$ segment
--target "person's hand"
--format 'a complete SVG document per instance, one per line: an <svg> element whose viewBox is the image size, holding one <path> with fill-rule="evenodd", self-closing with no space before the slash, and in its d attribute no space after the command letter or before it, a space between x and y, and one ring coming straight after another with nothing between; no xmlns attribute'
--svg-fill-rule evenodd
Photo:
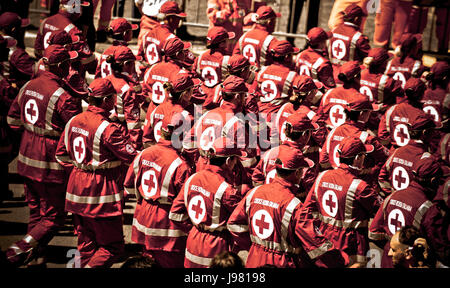
<svg viewBox="0 0 450 288"><path fill-rule="evenodd" d="M428 258L428 245L426 239L422 238L417 238L414 243L414 246L421 247L424 249L423 256L425 260Z"/></svg>

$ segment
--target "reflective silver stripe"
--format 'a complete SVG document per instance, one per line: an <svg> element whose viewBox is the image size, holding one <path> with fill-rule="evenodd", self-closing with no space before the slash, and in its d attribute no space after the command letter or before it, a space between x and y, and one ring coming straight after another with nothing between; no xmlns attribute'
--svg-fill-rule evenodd
<svg viewBox="0 0 450 288"><path fill-rule="evenodd" d="M188 178L188 179L184 185L184 198L185 206L188 207L189 205L187 201L190 188L190 183L193 178L197 173L196 173L192 175Z"/></svg>
<svg viewBox="0 0 450 288"><path fill-rule="evenodd" d="M17 160L21 162L28 166L41 169L61 170L63 170L63 166L62 166L57 162L49 162L38 160L32 159L25 156L20 153L19 152Z"/></svg>
<svg viewBox="0 0 450 288"><path fill-rule="evenodd" d="M71 23L67 25L64 29L64 31L68 33L74 28L75 28L75 25ZM67 7L65 8L71 9L73 8L69 5L63 5Z"/></svg>
<svg viewBox="0 0 450 288"><path fill-rule="evenodd" d="M137 189L133 188L130 188L124 187L124 191L128 194L130 195L134 194L134 196L137 192Z"/></svg>
<svg viewBox="0 0 450 288"><path fill-rule="evenodd" d="M417 75L419 69L421 65L421 61L420 60L416 60L411 71L411 75Z"/></svg>
<svg viewBox="0 0 450 288"><path fill-rule="evenodd" d="M171 164L165 173L160 192L160 198L159 202L163 204L169 204L172 203L168 201L168 192L171 180L176 169L183 163L181 159L177 157Z"/></svg>
<svg viewBox="0 0 450 288"><path fill-rule="evenodd" d="M214 197L214 200L212 212L212 219L210 227L212 229L217 229L219 226L220 219L221 201L224 194L229 185L228 184L227 182L223 181L217 190Z"/></svg>
<svg viewBox="0 0 450 288"><path fill-rule="evenodd" d="M423 217L426 212L433 204L432 202L427 200L420 206L416 212L415 216L414 214L413 226L419 229L420 229L421 222Z"/></svg>
<svg viewBox="0 0 450 288"><path fill-rule="evenodd" d="M197 67L196 71L197 73L200 77L202 76L202 72L200 68L201 65L200 65L203 55L209 50L207 50L201 53L200 54L198 57L197 63Z"/></svg>
<svg viewBox="0 0 450 288"><path fill-rule="evenodd" d="M223 82L225 75L229 74L228 73L228 64L230 57L231 56L226 55L224 56L223 56L221 68L221 74L222 72L221 78Z"/></svg>
<svg viewBox="0 0 450 288"><path fill-rule="evenodd" d="M42 128L38 127L28 123L23 123L23 127L28 131L38 135L45 136L56 137L58 137L62 134L58 131L53 130L49 130ZM22 123L21 120L20 123Z"/></svg>
<svg viewBox="0 0 450 288"><path fill-rule="evenodd" d="M361 141L361 142L365 143L367 141L367 137L369 136L368 132L364 131L362 131L359 137Z"/></svg>
<svg viewBox="0 0 450 288"><path fill-rule="evenodd" d="M349 56L349 61L353 61L355 57L356 45L357 42L361 36L362 35L361 32L356 32L353 36L350 43Z"/></svg>
<svg viewBox="0 0 450 288"><path fill-rule="evenodd" d="M222 129L222 131L221 136L225 137L229 136L230 129L232 128L234 124L238 122L243 122L237 116L233 116L231 119L226 122ZM233 131L236 132L238 131Z"/></svg>
<svg viewBox="0 0 450 288"><path fill-rule="evenodd" d="M362 180L358 179L354 179L351 184L346 194L345 211L345 222L352 222L352 214L354 207L355 194L358 187Z"/></svg>
<svg viewBox="0 0 450 288"><path fill-rule="evenodd" d="M315 259L315 258L319 257L325 253L332 247L332 243L329 241L325 241L320 247L310 251L307 253L308 255L311 259Z"/></svg>
<svg viewBox="0 0 450 288"><path fill-rule="evenodd" d="M221 94L220 95L221 90L221 86L220 85L216 85L214 91L214 96L213 103L218 103L219 97Z"/></svg>
<svg viewBox="0 0 450 288"><path fill-rule="evenodd" d="M82 170L91 171L107 169L112 169L121 166L122 162L119 160L120 161L115 161L105 162L99 165L89 164L84 164L73 161L74 166Z"/></svg>
<svg viewBox="0 0 450 288"><path fill-rule="evenodd" d="M262 186L259 186L254 188L250 191L249 191L246 197L246 212L247 216L249 214L249 210L251 203L252 198L256 191L256 190L260 188Z"/></svg>
<svg viewBox="0 0 450 288"><path fill-rule="evenodd" d="M204 118L206 117L211 110L208 111L201 116L197 121L195 128L195 133L194 135L196 138L199 132L199 128L200 130L203 126L203 122L202 124Z"/></svg>
<svg viewBox="0 0 450 288"><path fill-rule="evenodd" d="M379 185L382 189L389 189L391 188L391 184L387 181L378 181Z"/></svg>
<svg viewBox="0 0 450 288"><path fill-rule="evenodd" d="M267 167L269 163L269 159L270 153L272 150L268 150L264 156L263 165L264 165L263 168L263 172L264 176L267 176Z"/></svg>
<svg viewBox="0 0 450 288"><path fill-rule="evenodd" d="M76 203L81 204L100 204L113 203L121 201L123 197L121 192L114 194L110 195L98 196L80 196L66 192L66 200Z"/></svg>
<svg viewBox="0 0 450 288"><path fill-rule="evenodd" d="M370 232L369 230L368 237L369 239L377 241L378 240L383 240L388 238L386 234L385 233L375 232Z"/></svg>
<svg viewBox="0 0 450 288"><path fill-rule="evenodd" d="M327 216L325 216L317 212L313 212L312 215L315 218L317 218L324 223L333 226L346 229L349 228L355 229L359 228L368 227L368 220L356 221L352 221L347 219L345 220L340 220Z"/></svg>
<svg viewBox="0 0 450 288"><path fill-rule="evenodd" d="M444 203L448 203L449 196L448 193L450 184L450 180L448 180L447 182L446 180L443 190L443 196L442 194L443 200L446 202Z"/></svg>
<svg viewBox="0 0 450 288"><path fill-rule="evenodd" d="M55 155L55 157L58 163L62 164L65 163L72 163L72 161L68 155L66 156L61 156Z"/></svg>
<svg viewBox="0 0 450 288"><path fill-rule="evenodd" d="M384 74L388 73L392 64L392 60L394 59L392 59L388 61Z"/></svg>
<svg viewBox="0 0 450 288"><path fill-rule="evenodd" d="M157 109L155 109L151 112L150 117L150 125L153 129L154 123L154 116L156 112Z"/></svg>
<svg viewBox="0 0 450 288"><path fill-rule="evenodd" d="M292 83L293 80L296 74L296 72L292 71L290 71L284 83L282 92L281 96L282 98L287 97L289 97L289 90L291 89Z"/></svg>
<svg viewBox="0 0 450 288"><path fill-rule="evenodd" d="M270 42L274 39L274 36L270 35L268 35L265 39L262 45L260 59L260 66L266 66L267 56L267 54Z"/></svg>
<svg viewBox="0 0 450 288"><path fill-rule="evenodd" d="M227 228L230 232L241 233L249 231L248 226L249 225L244 225L230 224L232 225L227 224Z"/></svg>
<svg viewBox="0 0 450 288"><path fill-rule="evenodd" d="M390 121L391 115L396 107L398 105L396 104L394 105L386 111L386 129L389 133L390 131Z"/></svg>
<svg viewBox="0 0 450 288"><path fill-rule="evenodd" d="M133 227L134 227L139 231L143 233L148 236L169 237L184 237L188 235L184 232L180 230L168 229L150 228L143 225L138 222L136 218L133 218Z"/></svg>
<svg viewBox="0 0 450 288"><path fill-rule="evenodd" d="M97 167L100 163L100 147L101 137L104 131L110 123L108 121L104 120L99 126L96 131L94 136L93 143L92 157L93 157L92 161L92 165Z"/></svg>
<svg viewBox="0 0 450 288"><path fill-rule="evenodd" d="M15 118L13 118L9 116L7 116L7 121L8 125L13 126L22 126L23 124L22 120Z"/></svg>
<svg viewBox="0 0 450 288"><path fill-rule="evenodd" d="M443 160L445 161L447 156L446 153L446 148L447 148L450 135L450 133L447 133L444 137L442 141L441 140L440 149L441 155Z"/></svg>
<svg viewBox="0 0 450 288"><path fill-rule="evenodd" d="M194 263L200 265L207 266L209 267L213 258L200 257L200 256L195 255L191 254L186 248L185 253L185 258Z"/></svg>
<svg viewBox="0 0 450 288"><path fill-rule="evenodd" d="M307 114L307 117L311 120L315 117L316 113L315 112L311 110L311 112L310 110Z"/></svg>
<svg viewBox="0 0 450 288"><path fill-rule="evenodd" d="M320 58L318 58L312 66L311 69L311 76L312 78L317 80L318 78L318 73L317 71L320 66L325 62L321 56Z"/></svg>
<svg viewBox="0 0 450 288"><path fill-rule="evenodd" d="M243 41L246 36L246 34L250 31L245 32L242 36L241 36L239 40L239 45L240 53L242 56L243 50Z"/></svg>
<svg viewBox="0 0 450 288"><path fill-rule="evenodd" d="M13 252L15 253L9 256L8 255L8 259L10 259L16 256L17 255L19 255L26 252L24 251L15 244L12 244L8 249L15 251Z"/></svg>
<svg viewBox="0 0 450 288"><path fill-rule="evenodd" d="M137 184L138 178L137 176L139 172L142 155L145 150L144 150L140 152L139 153L135 158L132 165L134 173L134 189L136 197L138 200L143 197L142 196L139 192ZM146 197L143 198L147 199Z"/></svg>
<svg viewBox="0 0 450 288"><path fill-rule="evenodd" d="M337 127L335 128L334 128L330 131L328 136L327 137L326 142L327 148L326 146L326 151L328 155L330 154L330 150L331 140L334 134Z"/></svg>
<svg viewBox="0 0 450 288"><path fill-rule="evenodd" d="M261 78L263 74L264 74L268 67L269 66L263 66L258 73L257 80L259 82L261 82Z"/></svg>
<svg viewBox="0 0 450 288"><path fill-rule="evenodd" d="M422 159L431 157L432 155L428 152L424 152L421 157L420 159L422 160Z"/></svg>
<svg viewBox="0 0 450 288"><path fill-rule="evenodd" d="M64 136L64 143L66 148L66 152L69 153L70 149L69 142L69 135L70 127L72 120L77 116L73 116L67 123L65 127Z"/></svg>
<svg viewBox="0 0 450 288"><path fill-rule="evenodd" d="M118 94L116 99L117 115L119 119L119 120L124 121L125 119L123 103L123 96L130 88L131 87L127 84L125 84L122 88L120 93Z"/></svg>
<svg viewBox="0 0 450 288"><path fill-rule="evenodd" d="M257 158L255 157L251 157L253 158L247 158L244 160L242 160L240 161L243 167L247 168L251 167L255 164L257 163Z"/></svg>
<svg viewBox="0 0 450 288"><path fill-rule="evenodd" d="M31 236L32 235L26 234L23 239L23 241L29 244L33 247L36 247L38 243L38 241Z"/></svg>
<svg viewBox="0 0 450 288"><path fill-rule="evenodd" d="M135 121L137 122L128 122L127 124L127 128L128 130L132 130L140 128L141 124L141 122L139 121Z"/></svg>
<svg viewBox="0 0 450 288"><path fill-rule="evenodd" d="M176 221L179 222L185 221L189 219L189 216L187 214L183 214L177 213L169 212L169 216L168 216L170 220Z"/></svg>
<svg viewBox="0 0 450 288"><path fill-rule="evenodd" d="M276 128L274 129L280 129L280 119L284 112L284 108L285 110L286 108L289 103L285 103L285 104L281 106L281 108L277 111L279 112L275 112L276 114L275 122L275 126ZM282 131L278 131L279 134ZM282 130L282 127L281 128Z"/></svg>
<svg viewBox="0 0 450 288"><path fill-rule="evenodd" d="M378 87L378 102L384 103L384 90L387 80L389 79L388 76L384 75L382 75L380 79L380 80Z"/></svg>
<svg viewBox="0 0 450 288"><path fill-rule="evenodd" d="M327 171L324 171L320 173L316 179L315 183L314 184L314 191L316 199L316 201L319 201L318 195L318 191L320 184L321 179L323 176Z"/></svg>
<svg viewBox="0 0 450 288"><path fill-rule="evenodd" d="M285 248L282 250L288 250L292 251L295 249L287 242L288 230L292 215L295 209L301 202L298 198L294 197L287 206L282 219L281 226L281 244L282 248Z"/></svg>

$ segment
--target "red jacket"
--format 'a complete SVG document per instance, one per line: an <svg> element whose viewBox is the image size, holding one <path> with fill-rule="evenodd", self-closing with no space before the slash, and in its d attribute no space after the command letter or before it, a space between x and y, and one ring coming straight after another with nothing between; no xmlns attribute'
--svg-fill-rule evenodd
<svg viewBox="0 0 450 288"><path fill-rule="evenodd" d="M450 112L450 93L447 93L446 90L440 87L435 87L435 89L428 87L423 96L420 100L423 106L422 108L424 112L431 115L438 126L440 126L441 122L447 119Z"/></svg>
<svg viewBox="0 0 450 288"><path fill-rule="evenodd" d="M308 48L295 56L295 60L296 72L300 75L307 75L311 77L316 80L320 81L328 89L333 88L337 85L335 84L333 72L333 68L326 52L308 47Z"/></svg>
<svg viewBox="0 0 450 288"><path fill-rule="evenodd" d="M98 66L96 68L95 74L95 78L104 78L112 74L112 70L110 64L106 62L106 58L111 55L113 55L118 46L128 46L128 42L122 41L114 40L112 45L107 48L104 51L101 55L98 62Z"/></svg>
<svg viewBox="0 0 450 288"><path fill-rule="evenodd" d="M318 220L320 224L320 229L326 238L331 240L337 249L341 249L357 262L366 262L366 254L369 249L368 235L368 226L370 218L375 214L382 200L374 189L365 182L357 177L349 166L342 165L338 168L325 171L319 174L304 203L303 208L310 217Z"/></svg>
<svg viewBox="0 0 450 288"><path fill-rule="evenodd" d="M161 140L157 144L145 149L137 155L133 162L129 168L124 183L125 190L130 194L136 194L138 200L134 214L132 230L132 241L144 245L147 250L161 250L171 252L184 252L186 243L187 234L192 226L178 223L170 220L168 216L173 202L181 190L182 186L190 175L190 170L187 164L180 156L177 150L173 149L171 141Z"/></svg>
<svg viewBox="0 0 450 288"><path fill-rule="evenodd" d="M228 218L238 204L242 197L240 193L230 185L222 175L227 174L219 166L208 165L202 170L194 174L186 181L174 202L170 211L169 218L174 221L186 222L192 222L193 227L189 233L188 239L186 245L185 268L208 268L214 256L223 251L229 251L232 246L231 238L226 225Z"/></svg>
<svg viewBox="0 0 450 288"><path fill-rule="evenodd" d="M162 51L166 41L169 39L178 37L170 31L166 26L158 23L150 29L144 34L142 36L142 40L138 49L137 55L142 57L150 66L154 64L162 61Z"/></svg>
<svg viewBox="0 0 450 288"><path fill-rule="evenodd" d="M89 106L86 111L72 118L66 126L64 133L60 138L56 152L56 158L60 164L71 171L67 186L65 210L86 217L109 217L122 215L123 203L123 172L122 165L128 165L136 155L136 151L126 134L126 130L120 125L110 122L108 118L108 112L99 107Z"/></svg>
<svg viewBox="0 0 450 288"><path fill-rule="evenodd" d="M387 76L393 77L393 79L398 80L402 82L402 86L403 88L407 80L411 77L420 77L425 70L421 60L417 60L411 57L407 57L402 61L401 57L396 56L388 62L385 72Z"/></svg>
<svg viewBox="0 0 450 288"><path fill-rule="evenodd" d="M67 122L74 116L82 112L81 102L81 98L76 98L70 95L62 88L64 84L59 77L49 72L45 71L38 77L28 82L24 85L12 104L9 111L7 119L8 123L12 129L19 130L25 128L22 136L18 158L18 174L39 182L61 184L66 182L66 175L63 168L55 159L55 153L59 138Z"/></svg>
<svg viewBox="0 0 450 288"><path fill-rule="evenodd" d="M251 65L259 67L266 66L270 65L273 61L269 53L269 46L272 41L277 38L269 34L265 27L260 25L256 24L256 26L242 35L233 50L233 54L237 54L242 55L248 59Z"/></svg>
<svg viewBox="0 0 450 288"><path fill-rule="evenodd" d="M359 26L348 22L344 22L332 30L333 36L329 40L329 53L330 61L333 65L337 65L339 66L346 62L351 61L357 61L362 62L365 57L367 57L368 53L370 49L370 42L367 36L363 35L359 30Z"/></svg>

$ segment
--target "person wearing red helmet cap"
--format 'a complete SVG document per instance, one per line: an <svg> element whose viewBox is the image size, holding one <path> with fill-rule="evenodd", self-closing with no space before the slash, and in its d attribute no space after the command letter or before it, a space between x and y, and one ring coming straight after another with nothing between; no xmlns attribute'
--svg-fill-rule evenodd
<svg viewBox="0 0 450 288"><path fill-rule="evenodd" d="M189 112L185 110L190 103L190 101L195 84L191 75L187 73L176 74L175 78L171 79L163 84L163 86L168 95L168 99L164 102L156 107L151 113L147 113L145 121L143 125L143 133L142 140L145 148L156 143L161 139L161 127L163 119L175 113L180 113L187 123L189 123L191 128L191 122L193 122L193 117Z"/></svg>
<svg viewBox="0 0 450 288"><path fill-rule="evenodd" d="M206 13L209 20L209 27L210 29L215 26L223 27L226 31L234 33L237 36L227 42L225 47L227 54L231 55L236 44L239 39L243 34L244 18L250 11L252 8L252 2L248 0L208 0L207 5Z"/></svg>
<svg viewBox="0 0 450 288"><path fill-rule="evenodd" d="M106 58L110 55L114 55L113 50L118 46L128 46L128 42L132 40L133 35L133 31L139 29L138 25L130 23L124 18L116 18L111 21L108 29L107 30L108 34L113 40L112 45L107 48L101 55L97 66L95 74L95 78L104 78L108 76L112 73L111 69L110 64L106 62Z"/></svg>
<svg viewBox="0 0 450 288"><path fill-rule="evenodd" d="M68 51L61 45L52 45L45 51L44 58L46 69L40 76L27 82L22 88L10 107L7 118L9 126L16 131L22 131L21 141L18 158L18 174L24 177L25 192L30 212L30 218L27 235L22 239L12 245L9 251L9 260L15 264L20 265L40 256L40 250L45 247L59 229L64 223L65 216L64 209L64 200L67 176L63 168L55 159L55 152L59 138L67 122L82 111L81 98L76 98L70 95L64 88L63 78L69 73L70 60L76 58L76 52Z"/></svg>
<svg viewBox="0 0 450 288"><path fill-rule="evenodd" d="M260 67L270 65L272 62L269 52L269 46L272 41L277 39L271 35L274 31L277 18L281 17L281 13L277 13L269 6L260 6L252 16L252 19L254 23L251 29L243 34L239 39L234 48L233 54L239 54L249 59L251 65L254 65L259 68Z"/></svg>
<svg viewBox="0 0 450 288"><path fill-rule="evenodd" d="M213 145L205 153L209 160L205 168L189 177L181 189L170 210L169 219L193 226L187 238L184 264L184 268L208 268L215 255L223 251L231 251L233 243L226 225L230 215L242 198L242 194L233 187L233 170L238 163L241 156L245 156L245 152L237 147L227 137L220 137L214 141Z"/></svg>
<svg viewBox="0 0 450 288"><path fill-rule="evenodd" d="M129 134L134 144L136 149L141 149L142 145L142 131L141 127L142 123L141 118L141 106L144 101L144 97L142 94L142 89L137 77L135 65L136 57L130 48L126 46L119 45L112 51L112 55L108 56L105 61L110 64L112 73L105 78L110 80L116 90L114 113L111 115L111 119L116 119L121 123L126 126Z"/></svg>
<svg viewBox="0 0 450 288"><path fill-rule="evenodd" d="M60 138L56 151L56 161L66 169L70 171L65 198L65 210L73 214L75 227L78 237L79 265L84 268L93 267L110 267L117 261L124 251L123 220L123 183L124 175L122 165L130 165L137 152L128 136L124 127L109 120L109 112L114 106L114 97L116 92L111 82L105 78L93 80L89 87L88 106L87 110L72 118L68 123Z"/></svg>
<svg viewBox="0 0 450 288"><path fill-rule="evenodd" d="M298 74L310 76L315 80L319 80L327 89L334 88L336 85L333 73L333 68L328 58L327 45L327 40L332 36L332 32L327 32L323 29L319 27L314 27L307 32L307 48L299 53L295 58L295 66Z"/></svg>
<svg viewBox="0 0 450 288"><path fill-rule="evenodd" d="M443 177L442 163L436 158L430 155L429 157L424 157L418 161L413 165L412 170L414 176L408 188L401 190L397 190L386 198L378 210L373 219L369 228L369 239L373 241L378 247L384 247L384 252L381 259L381 268L392 268L392 260L389 254L389 240L401 227L408 226L413 226L421 231L437 231L436 226L439 222L442 223L442 216L436 206L437 203L432 203L437 191ZM442 228L439 234L429 235L432 240L441 237L440 241L442 244L446 236L448 242L447 228Z"/></svg>
<svg viewBox="0 0 450 288"><path fill-rule="evenodd" d="M133 218L131 240L143 246L143 254L152 258L164 268L183 268L184 257L186 246L187 234L192 226L185 223L179 223L169 219L170 210L177 196L182 190L182 186L191 174L190 168L180 153L180 148L174 141L178 141L185 120L180 113L165 114L161 127L161 138L156 144L145 149L138 154L129 168L125 179L124 186L128 194L135 194L138 200Z"/></svg>
<svg viewBox="0 0 450 288"><path fill-rule="evenodd" d="M382 142L382 144L389 148L394 149L408 144L410 138L409 133L409 125L412 125L416 119L426 114L422 109L422 105L419 101L422 97L426 89L426 85L421 79L413 77L407 80L404 90L405 97L397 99L397 104L394 105L388 108L381 118L380 121L377 133L379 138ZM432 117L430 114L426 117Z"/></svg>
<svg viewBox="0 0 450 288"><path fill-rule="evenodd" d="M428 157L432 154L433 150L430 142L433 134L433 130L436 128L435 124L431 118L424 114L420 114L408 127L410 139L407 145L399 147L393 151L381 169L378 177L378 181L381 189L382 196L385 198L393 192L396 191L406 189L413 179L412 168L414 164L418 162L421 158Z"/></svg>
<svg viewBox="0 0 450 288"><path fill-rule="evenodd" d="M387 65L385 73L386 75L402 82L403 87L408 79L412 77L419 78L425 70L425 68L422 62L421 58L417 58L416 55L418 52L418 43L417 34L405 33L401 37L399 42L395 50L395 54L394 58L389 61Z"/></svg>
<svg viewBox="0 0 450 288"><path fill-rule="evenodd" d="M309 219L304 219L300 213L302 202L295 196L298 192L298 184L305 169L315 165L312 161L304 157L299 150L291 147L282 148L275 161L276 169L276 175L272 183L259 186L250 190L240 202L231 215L228 221L227 226L235 242L234 251L249 250L246 264L247 268L261 267L267 264L282 268L299 268L315 266L324 267L345 267L348 263L348 256L334 248L333 244L321 235L317 234L314 227Z"/></svg>
<svg viewBox="0 0 450 288"><path fill-rule="evenodd" d="M362 17L367 16L366 12L359 6L355 4L351 4L345 8L342 12L344 16L344 22L338 25L331 31L333 35L330 39L328 48L330 60L333 65L334 69L336 69L348 61L357 61L361 63L368 53L370 49L369 39L360 30L359 24L360 25Z"/></svg>
<svg viewBox="0 0 450 288"><path fill-rule="evenodd" d="M376 212L382 200L375 189L371 185L360 178L360 173L364 166L365 156L373 152L375 148L372 144L366 144L357 137L350 136L344 138L337 148L340 160L339 166L334 169L324 171L319 174L302 207L303 213L319 222L318 226L323 235L333 243L337 249L341 249L350 256L350 262L353 267L364 268L367 261L366 255L369 249L368 232L368 223Z"/></svg>

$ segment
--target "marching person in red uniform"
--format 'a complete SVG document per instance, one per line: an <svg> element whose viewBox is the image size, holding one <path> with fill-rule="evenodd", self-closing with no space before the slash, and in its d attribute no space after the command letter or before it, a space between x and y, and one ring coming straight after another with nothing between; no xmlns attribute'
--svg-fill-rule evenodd
<svg viewBox="0 0 450 288"><path fill-rule="evenodd" d="M226 224L229 217L243 196L234 188L230 179L233 170L235 166L239 161L239 157L244 156L244 153L225 137L222 137L215 140L211 148L206 153L209 161L205 168L188 178L174 202L170 211L169 218L174 221L185 222L191 222L193 226L189 233L186 245L184 268L208 268L213 260L214 256L224 251L231 251L233 242L227 228Z"/></svg>
<svg viewBox="0 0 450 288"><path fill-rule="evenodd" d="M300 212L302 205L301 201L295 196L298 184L303 173L304 167L311 167L313 164L311 160L304 158L298 149L288 147L279 154L275 164L277 173L272 183L259 186L250 190L240 202L231 215L228 221L227 226L234 239L235 246L234 251L249 250L246 264L246 268L254 268L266 265L273 265L277 267L292 268L310 267L315 265L321 267L342 267L348 264L348 255L333 248L333 244L320 234L318 235L311 219L300 218Z"/></svg>
<svg viewBox="0 0 450 288"><path fill-rule="evenodd" d="M432 134L430 133L431 129L435 129L435 124L431 118L424 114L417 117L411 125L408 125L410 140L407 145L399 147L393 151L381 169L378 178L379 185L382 191L380 192L384 199L393 192L405 189L409 186L412 181L413 177L412 171L414 164L424 157L429 157L432 153L432 151L429 140Z"/></svg>
<svg viewBox="0 0 450 288"><path fill-rule="evenodd" d="M250 62L250 64L259 68L265 66L270 65L272 62L269 52L269 46L272 41L277 39L271 35L274 31L276 24L276 18L281 17L281 13L275 13L271 6L260 6L257 10L255 14L251 15L255 18L252 28L241 36L235 46L232 54L240 54L247 58Z"/></svg>
<svg viewBox="0 0 450 288"><path fill-rule="evenodd" d="M108 76L112 73L110 65L106 62L106 58L110 55L113 55L113 50L115 50L117 46L128 46L128 44L132 39L133 35L133 31L138 29L138 25L130 23L124 18L116 18L111 21L109 27L108 31L108 35L113 39L112 45L105 50L102 54L99 59L97 68L95 74L95 78L104 78Z"/></svg>
<svg viewBox="0 0 450 288"><path fill-rule="evenodd" d="M396 49L394 58L389 61L387 65L385 73L386 75L402 82L403 89L407 80L412 77L419 78L422 74L424 72L425 68L422 63L421 57L418 57L419 51L419 45L417 35L406 33L401 36L400 45Z"/></svg>
<svg viewBox="0 0 450 288"><path fill-rule="evenodd" d="M45 51L44 58L46 69L39 77L31 80L24 85L12 104L9 111L7 119L8 123L13 130L23 130L18 159L17 168L19 175L24 176L24 189L30 212L28 229L25 237L12 245L7 251L7 256L11 262L20 265L37 257L41 256L39 250L46 246L58 230L64 223L65 218L64 207L64 199L67 181L66 173L61 165L55 160L55 153L59 138L67 122L82 111L81 98L74 98L63 89L64 83L61 79L67 76L71 59L78 57L76 52L68 51L61 45L52 45Z"/></svg>
<svg viewBox="0 0 450 288"><path fill-rule="evenodd" d="M392 268L392 262L388 254L390 248L389 241L394 234L403 226L410 225L422 231L429 229L435 224L428 213L433 213L438 216L435 209L429 209L433 207L432 201L435 197L439 186L441 177L443 176L442 165L437 158L432 156L425 157L414 163L413 170L414 178L406 189L397 191L391 194L386 198L374 217L369 228L369 238L379 247L384 247L384 253L381 260L381 268ZM438 235L433 235L433 237L438 237Z"/></svg>
<svg viewBox="0 0 450 288"><path fill-rule="evenodd" d="M307 48L299 53L295 58L296 70L298 74L310 76L315 80L320 81L327 89L334 88L336 85L333 72L333 67L328 57L327 40L332 37L332 32L327 32L323 29L319 27L314 27L307 32Z"/></svg>
<svg viewBox="0 0 450 288"><path fill-rule="evenodd" d="M185 223L180 223L169 219L170 211L174 200L182 190L182 186L188 179L191 173L189 166L180 155L179 147L173 143L179 140L181 130L184 121L178 112L165 117L162 121L161 138L156 144L143 150L134 160L127 173L124 184L126 191L130 194L135 193L138 200L134 213L131 238L133 242L143 245L143 254L153 258L162 268L183 268L187 236L192 226Z"/></svg>
<svg viewBox="0 0 450 288"><path fill-rule="evenodd" d="M349 61L358 61L360 64L368 54L370 47L369 39L359 30L361 21L363 17L368 16L361 7L355 4L352 4L347 6L343 12L344 22L336 27L331 31L333 35L330 39L328 48L330 61L333 65L334 71L338 73L338 67ZM335 79L336 83L338 79L335 73Z"/></svg>
<svg viewBox="0 0 450 288"><path fill-rule="evenodd" d="M110 64L111 68L112 74L106 77L106 79L110 80L116 90L114 113L111 117L116 119L125 125L132 141L138 151L142 146L142 135L140 110L144 99L141 86L137 79L135 64L136 58L131 49L126 46L115 46L117 47L105 61Z"/></svg>
<svg viewBox="0 0 450 288"><path fill-rule="evenodd" d="M175 34L176 29L180 26L182 20L186 18L187 15L181 11L177 3L173 1L166 1L161 6L159 12L156 17L160 22L143 34L141 40L140 45L138 45L138 55L142 57L150 66L161 61L164 55L162 52L167 40L174 38L178 38Z"/></svg>
<svg viewBox="0 0 450 288"><path fill-rule="evenodd" d="M77 249L80 253L80 264L82 268L109 267L116 262L124 251L123 218L123 189L122 185L124 177L122 164L129 165L137 153L127 135L123 126L111 122L108 117L110 111L114 105L114 96L116 92L111 82L104 77L93 81L89 87L89 105L86 111L70 119L63 133L60 138L56 152L56 160L70 172L65 199L65 210L73 214L75 229L78 239Z"/></svg>
<svg viewBox="0 0 450 288"><path fill-rule="evenodd" d="M326 238L331 239L336 248L345 251L350 257L350 262L359 266L364 268L367 261L366 256L369 249L368 228L369 221L375 214L382 200L371 186L358 176L364 167L365 155L374 151L375 147L363 143L360 138L350 136L343 139L338 148L340 163L337 168L325 171L319 174L303 205L304 213L318 220L320 229Z"/></svg>

